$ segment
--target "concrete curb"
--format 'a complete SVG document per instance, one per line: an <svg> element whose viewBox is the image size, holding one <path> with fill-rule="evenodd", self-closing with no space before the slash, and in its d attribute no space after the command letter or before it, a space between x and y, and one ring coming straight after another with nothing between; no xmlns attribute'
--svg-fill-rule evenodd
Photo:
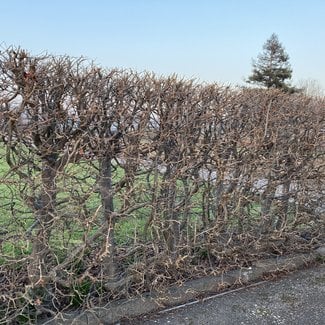
<svg viewBox="0 0 325 325"><path fill-rule="evenodd" d="M127 300L113 302L103 307L96 307L91 310L87 310L81 313L61 314L61 319L53 319L42 323L51 325L76 324L80 325L91 324L113 324L118 322L123 318L135 318L142 315L152 313L167 308L183 304L196 299L203 295L214 294L222 289L238 284L243 285L261 280L264 276L275 272L292 271L299 269L307 265L325 259L325 245L312 252L308 254L300 254L292 256L286 256L270 259L257 261L252 267L238 269L226 273L220 276L211 276L189 281L180 286L171 287L168 291L162 294L145 294L140 297Z"/></svg>

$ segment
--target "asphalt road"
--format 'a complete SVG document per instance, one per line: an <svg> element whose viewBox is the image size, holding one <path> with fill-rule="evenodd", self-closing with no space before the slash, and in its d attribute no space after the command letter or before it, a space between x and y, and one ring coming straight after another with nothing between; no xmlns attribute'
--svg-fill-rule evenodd
<svg viewBox="0 0 325 325"><path fill-rule="evenodd" d="M301 270L285 276L275 281L268 281L261 284L230 292L202 301L188 305L169 311L164 311L154 315L144 316L136 320L124 321L117 324L124 325L138 325L142 324L151 325L229 325L237 324L246 325L264 324L271 325L325 325L325 264L305 270Z"/></svg>

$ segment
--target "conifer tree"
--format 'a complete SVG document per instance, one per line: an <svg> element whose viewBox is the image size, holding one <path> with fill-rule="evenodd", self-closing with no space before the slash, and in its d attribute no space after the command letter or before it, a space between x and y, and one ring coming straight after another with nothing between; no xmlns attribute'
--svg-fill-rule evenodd
<svg viewBox="0 0 325 325"><path fill-rule="evenodd" d="M263 46L263 52L259 54L256 61L253 61L253 68L252 75L248 78L247 82L260 85L269 88L274 88L281 89L288 92L294 92L295 88L291 86L287 81L291 79L292 75L292 70L289 61L289 56L280 42L277 35L273 33Z"/></svg>

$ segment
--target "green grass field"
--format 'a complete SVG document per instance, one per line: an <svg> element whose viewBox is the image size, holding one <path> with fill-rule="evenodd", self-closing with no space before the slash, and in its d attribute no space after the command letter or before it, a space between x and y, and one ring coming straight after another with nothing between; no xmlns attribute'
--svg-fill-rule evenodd
<svg viewBox="0 0 325 325"><path fill-rule="evenodd" d="M66 251L79 244L96 232L101 225L102 221L101 197L98 188L98 162L81 161L68 164L56 179L57 193L56 200L57 204L54 218L55 222L51 235L50 244L52 249L58 251ZM24 255L30 253L29 235L35 234L35 230L31 228L35 221L35 215L36 211L32 206L30 201L36 199L41 190L41 169L30 172L26 166L21 168L25 173L29 173L30 178L28 183L17 175L14 170L9 173L10 169L5 159L5 151L0 149L0 229L6 229L5 234L6 240L1 246L1 255L10 258ZM148 180L145 174L140 172L140 175L136 176L131 185L120 189L114 196L114 210L122 216L117 217L115 227L115 241L117 245L127 245L144 240L144 228L152 212L147 184ZM125 170L119 166L113 165L112 172L114 187L116 188L125 176ZM127 214L123 213L127 204L132 211ZM149 177L149 182L153 182L153 176ZM132 210L136 205L140 207ZM158 180L161 182L161 175Z"/></svg>
<svg viewBox="0 0 325 325"><path fill-rule="evenodd" d="M60 172L55 180L57 191L53 225L50 240L51 249L65 255L71 248L81 244L101 227L103 221L98 179L99 169L97 161L82 160L77 163L70 163ZM112 168L112 176L114 196L114 210L117 214L114 235L116 244L121 246L130 245L152 239L150 229L161 226L166 217L163 212L168 210L168 202L162 201L154 206L153 197L161 196L164 188L170 189L170 179L164 180L164 175L160 173L147 175L144 170L138 170L127 179L124 168L113 163ZM4 158L4 150L0 149L0 228L6 230L5 236L6 240L1 247L1 255L13 257L24 255L30 252L29 236L35 235L35 229L31 228L35 221L36 210L33 206L41 190L41 167L38 161L39 168L31 170L26 166L21 168L25 173L29 173L29 184L17 175L14 170L9 174L10 169ZM200 185L197 189L195 184L189 180L176 179L172 177L174 195L172 199L174 203L172 215L182 228L186 236L191 236L202 228L205 221L203 215L202 199L204 195L205 187ZM257 220L260 216L260 204L251 201L244 209L232 209L233 215L226 218L227 228L236 228ZM218 212L210 210L210 217L215 218L213 214ZM213 197L208 197L213 207ZM119 187L122 182L124 186ZM146 234L145 228L149 230Z"/></svg>

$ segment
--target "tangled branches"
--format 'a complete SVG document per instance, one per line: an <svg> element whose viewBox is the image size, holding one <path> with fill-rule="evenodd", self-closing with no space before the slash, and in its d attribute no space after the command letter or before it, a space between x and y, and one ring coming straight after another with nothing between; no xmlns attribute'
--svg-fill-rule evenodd
<svg viewBox="0 0 325 325"><path fill-rule="evenodd" d="M43 317L57 315L64 310L81 306L88 308L122 297L127 297L149 290L163 290L170 284L248 264L260 256L280 255L295 251L307 251L319 244L324 233L324 186L322 181L324 176L324 101L297 94L290 95L274 90L245 89L235 90L216 85L202 85L175 77L159 78L151 74L139 74L131 71L105 70L68 57L34 57L20 49L9 49L0 55L0 133L1 137L0 202L1 243L0 248L0 322L17 321L34 323Z"/></svg>

